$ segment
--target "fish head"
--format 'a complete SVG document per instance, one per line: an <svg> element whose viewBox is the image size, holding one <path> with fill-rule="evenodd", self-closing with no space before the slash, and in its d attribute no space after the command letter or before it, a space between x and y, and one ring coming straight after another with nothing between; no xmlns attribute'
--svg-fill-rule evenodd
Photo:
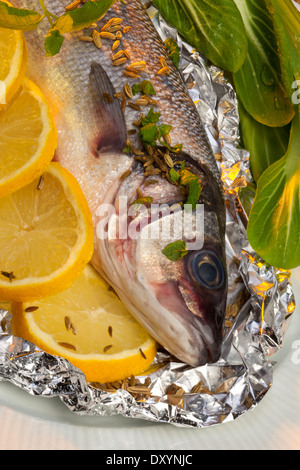
<svg viewBox="0 0 300 470"><path fill-rule="evenodd" d="M129 205L128 236L122 240L107 239L99 256L110 271L109 278L115 281L115 288L124 303L138 320L160 344L178 359L192 366L199 366L209 363L215 363L220 358L227 296L227 277L224 241L225 236L224 209L223 197L213 175L198 168L194 165L189 165L194 174L198 174L203 185L199 205L202 209L199 214L195 211L184 213L181 203L183 199L182 189L169 183L165 178L156 177L158 183L149 185L149 178L145 179L141 170L133 171L120 188L116 199L127 194L131 199ZM163 252L167 245L177 240L194 240L186 244L189 248L184 257L173 262ZM137 187L154 202L151 207L142 205L130 205L136 196Z"/></svg>

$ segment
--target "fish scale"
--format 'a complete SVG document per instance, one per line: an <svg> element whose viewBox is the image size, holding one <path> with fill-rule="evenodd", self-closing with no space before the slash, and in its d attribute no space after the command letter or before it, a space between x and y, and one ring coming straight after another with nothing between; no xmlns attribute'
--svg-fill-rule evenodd
<svg viewBox="0 0 300 470"><path fill-rule="evenodd" d="M29 54L28 75L41 87L51 106L58 131L58 146L55 158L76 177L86 197L93 217L95 233L95 250L93 264L115 289L126 306L157 340L164 347L179 359L191 365L199 365L219 360L226 303L227 283L225 252L225 210L219 171L198 113L179 72L173 65L149 17L140 1L128 0L126 6L117 0L97 26L98 32L111 17L122 18L122 26L132 27L120 40L120 47L112 52L113 41L103 38L101 50L92 43L78 40L83 34L92 35L92 30L67 35L59 55L47 59L44 50L44 39L48 26L46 21L35 31L26 33ZM148 187L142 164L136 162L133 155L125 155L122 151L127 133L141 114L127 105L123 112L116 98L112 103L105 102L104 95L122 92L126 83L132 85L143 80L150 80L156 92L155 112L159 112L163 123L173 126L170 134L172 145L183 144L183 152L176 157L187 164L200 179L203 189L199 201L205 208L204 248L188 254L183 260L172 262L161 251L173 238L144 240L142 236L120 240L114 237L114 222L120 221L120 196L128 196L128 209L141 189L143 194L152 197L154 203L173 204L184 201L182 191L158 175L156 185ZM111 203L117 211L107 222L108 239L100 239L98 229L103 217L98 213L104 203ZM122 73L127 65L144 60L148 66L139 79L130 79ZM112 55L124 48L131 56L125 64L118 66L112 65ZM55 0L46 0L45 5L54 14L61 15L67 3ZM14 6L36 9L35 0L15 0ZM169 76L158 75L162 56L170 70ZM137 134L129 136L132 144L140 149L144 148ZM166 218L163 214L157 222L150 221L148 227L157 227ZM176 227L176 217L172 213L168 218L171 227ZM129 175L123 182L122 177L126 171ZM141 110L148 113L150 106Z"/></svg>

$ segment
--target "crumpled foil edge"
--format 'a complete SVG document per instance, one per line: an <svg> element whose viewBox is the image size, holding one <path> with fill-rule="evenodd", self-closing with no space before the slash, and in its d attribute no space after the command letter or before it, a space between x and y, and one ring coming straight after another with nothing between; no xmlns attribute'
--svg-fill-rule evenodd
<svg viewBox="0 0 300 470"><path fill-rule="evenodd" d="M239 119L237 99L233 88L217 67L209 66L204 58L180 38L175 29L166 24L156 10L151 7L148 11L162 39L171 37L178 43L181 53L180 70L198 110L208 135L214 154L219 162L226 201L227 217L226 243L229 278L228 309L226 321L226 330L221 357L218 363L197 368L192 368L171 358L166 351L159 351L149 374L138 377L141 384L145 383L147 377L151 379L151 398L138 401L126 390L118 389L113 393L98 388L96 384L87 384L84 374L62 358L49 355L32 344L11 334L11 313L0 309L0 381L8 381L34 395L49 397L58 396L71 411L79 415L109 416L114 415L163 423L169 423L177 426L201 428L231 421L257 406L272 385L274 363L271 358L282 346L285 332L295 308L295 300L289 273L275 269L259 258L248 243L246 231L247 213L239 197L241 188L247 188L252 182L249 164L249 153L239 147Z"/></svg>

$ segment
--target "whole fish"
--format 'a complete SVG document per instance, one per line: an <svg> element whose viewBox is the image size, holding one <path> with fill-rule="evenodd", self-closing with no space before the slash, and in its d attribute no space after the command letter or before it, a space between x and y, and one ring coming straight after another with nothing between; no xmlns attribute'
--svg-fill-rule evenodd
<svg viewBox="0 0 300 470"><path fill-rule="evenodd" d="M95 251L92 262L96 268L105 277L134 316L167 351L180 360L192 366L216 362L220 356L227 292L227 280L225 250L225 208L219 171L201 121L180 74L173 64L142 3L137 0L127 0L125 5L117 0L101 21L90 29L67 36L59 55L47 58L44 51L44 39L48 26L46 21L35 31L26 33L29 55L28 76L39 85L51 104L58 132L59 142L55 158L76 177L87 199L93 218L95 234ZM203 246L189 251L179 260L173 261L161 251L176 240L174 232L178 223L178 209L186 200L185 188L171 179L169 170L172 166L178 174L185 169L200 180L202 191L198 202L204 206L204 223ZM169 129L156 147L152 142L141 142L141 115L145 124L158 121ZM45 4L49 11L57 15L63 14L69 2L58 0L46 0ZM173 232L166 236L149 237L149 229L159 229L167 220ZM158 210L156 219L149 216L149 202L167 208L177 206L177 211ZM32 9L37 9L37 0L15 0L14 6ZM98 48L93 42L82 40L82 36L91 36L94 30L103 33L97 39ZM197 235L196 216L193 210L191 234ZM143 84L150 84L156 94L143 89ZM132 93L132 85L140 86L136 95ZM120 209L126 204L126 211ZM139 209L146 207L146 213Z"/></svg>

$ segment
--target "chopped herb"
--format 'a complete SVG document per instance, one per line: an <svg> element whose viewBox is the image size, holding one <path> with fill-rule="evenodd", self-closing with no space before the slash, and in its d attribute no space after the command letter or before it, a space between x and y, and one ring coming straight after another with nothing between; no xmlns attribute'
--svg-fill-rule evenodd
<svg viewBox="0 0 300 470"><path fill-rule="evenodd" d="M159 130L155 123L150 123L141 128L139 135L140 139L145 143L147 143L153 146L157 145L156 144L156 141L159 136Z"/></svg>
<svg viewBox="0 0 300 470"><path fill-rule="evenodd" d="M175 183L179 182L180 178L180 176L179 172L178 172L172 168L171 168L169 172L170 177L171 181Z"/></svg>
<svg viewBox="0 0 300 470"><path fill-rule="evenodd" d="M158 112L154 112L152 106L148 114L142 119L141 124L143 127L147 125L148 124L154 124L158 123L159 120L161 116L162 115Z"/></svg>
<svg viewBox="0 0 300 470"><path fill-rule="evenodd" d="M173 261L177 261L181 259L187 255L188 254L188 250L186 248L186 243L183 241L179 240L179 241L174 242L167 245L162 251L162 252L169 260Z"/></svg>
<svg viewBox="0 0 300 470"><path fill-rule="evenodd" d="M145 95L154 96L156 95L156 92L152 84L149 80L144 80L141 82L133 85L132 88L133 95L135 95L139 93L141 93Z"/></svg>
<svg viewBox="0 0 300 470"><path fill-rule="evenodd" d="M126 154L130 154L130 147L129 145L125 145L122 150L122 152Z"/></svg>
<svg viewBox="0 0 300 470"><path fill-rule="evenodd" d="M167 38L164 43L165 46L167 50L169 57L177 69L179 69L180 59L180 53L179 48L175 40L171 38Z"/></svg>
<svg viewBox="0 0 300 470"><path fill-rule="evenodd" d="M153 202L153 198L151 197L139 197L139 198L135 200L132 204L132 205L139 204L151 204Z"/></svg>
<svg viewBox="0 0 300 470"><path fill-rule="evenodd" d="M192 205L192 209L195 210L202 192L202 187L201 187L199 179L192 179L194 180L190 181L188 191L189 191L188 196L188 197L185 204L188 205Z"/></svg>

